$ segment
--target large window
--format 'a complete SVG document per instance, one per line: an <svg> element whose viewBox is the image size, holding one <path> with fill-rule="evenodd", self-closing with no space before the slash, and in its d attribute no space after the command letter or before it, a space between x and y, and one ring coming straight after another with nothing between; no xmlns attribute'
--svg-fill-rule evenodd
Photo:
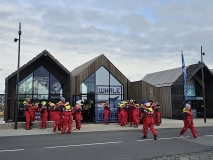
<svg viewBox="0 0 213 160"><path fill-rule="evenodd" d="M21 81L19 83L19 95L18 120L20 121L24 121L23 108L23 101L27 98L36 103L38 103L43 100L57 102L60 98L61 95L62 97L64 93L65 87L61 82L50 73L42 66L36 70Z"/></svg>
<svg viewBox="0 0 213 160"><path fill-rule="evenodd" d="M104 114L104 109L103 107L105 102L108 102L111 107L109 121L112 122L117 122L118 118L117 111L117 105L122 99L123 101L123 85L108 71L105 67L101 66L98 70L89 77L82 83L81 82L80 88L82 96L82 98L84 101L87 97L86 93L87 94L95 94L95 122L97 123L102 122L104 121L103 112Z"/></svg>
<svg viewBox="0 0 213 160"><path fill-rule="evenodd" d="M95 90L95 74L92 74L91 76L86 79L83 83L81 83L80 87L82 88L80 89L82 94L94 94Z"/></svg>

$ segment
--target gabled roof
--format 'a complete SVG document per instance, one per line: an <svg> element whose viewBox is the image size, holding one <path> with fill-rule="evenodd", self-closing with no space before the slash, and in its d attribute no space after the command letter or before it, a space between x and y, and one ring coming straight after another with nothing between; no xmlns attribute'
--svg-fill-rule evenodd
<svg viewBox="0 0 213 160"><path fill-rule="evenodd" d="M157 72L149 74L146 75L142 80L148 83L157 87L170 86L176 82L178 81L182 81L182 67L178 67L180 68L176 68L168 70ZM189 66L186 66L187 78L187 79L191 79L201 67L201 64L193 64Z"/></svg>
<svg viewBox="0 0 213 160"><path fill-rule="evenodd" d="M48 56L59 66L68 74L70 74L70 71L69 71L56 59L46 50L43 51L27 63L22 66L19 68L19 72L23 70L23 69L27 67L34 62L43 56ZM17 74L17 70L14 72L5 79L9 79Z"/></svg>
<svg viewBox="0 0 213 160"><path fill-rule="evenodd" d="M77 76L79 74L94 62L102 55L100 55L91 60L79 66L73 70L71 71L72 75L73 76Z"/></svg>
<svg viewBox="0 0 213 160"><path fill-rule="evenodd" d="M157 87L167 86L171 86L180 76L182 73L182 68L180 67L178 68L176 68L168 70L152 73L146 75L142 80L148 83Z"/></svg>

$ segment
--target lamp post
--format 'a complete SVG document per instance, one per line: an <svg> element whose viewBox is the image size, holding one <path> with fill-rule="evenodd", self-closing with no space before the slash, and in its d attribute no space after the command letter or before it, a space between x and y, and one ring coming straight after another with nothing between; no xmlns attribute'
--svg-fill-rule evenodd
<svg viewBox="0 0 213 160"><path fill-rule="evenodd" d="M202 88L203 98L203 102L204 116L204 123L206 123L206 114L205 99L205 90L204 77L204 73L203 69L204 65L203 60L203 55L205 55L204 51L203 53L202 50L202 45L201 48L201 62L202 68L201 66L202 78Z"/></svg>
<svg viewBox="0 0 213 160"><path fill-rule="evenodd" d="M18 61L17 72L17 76L16 91L16 98L15 113L15 129L17 129L17 119L18 113L17 115L18 111L18 100L19 86L19 73L20 59L20 49L21 35L22 34L21 29L21 23L19 23L19 32L18 30L19 39L15 38L14 37L14 42L15 42L19 41L18 52Z"/></svg>

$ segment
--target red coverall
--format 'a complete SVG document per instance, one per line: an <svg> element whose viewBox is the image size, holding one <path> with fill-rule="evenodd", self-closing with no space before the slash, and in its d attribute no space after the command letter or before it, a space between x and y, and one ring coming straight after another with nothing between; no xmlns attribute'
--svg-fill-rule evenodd
<svg viewBox="0 0 213 160"><path fill-rule="evenodd" d="M160 110L159 106L156 106L154 110L154 114L155 124L158 126L160 126Z"/></svg>
<svg viewBox="0 0 213 160"><path fill-rule="evenodd" d="M54 124L53 128L53 132L56 132L57 130L61 130L61 113L59 109L59 107L54 104L51 104L51 111L53 116Z"/></svg>
<svg viewBox="0 0 213 160"><path fill-rule="evenodd" d="M35 120L35 115L38 108L35 104L33 106L32 104L31 115L31 119L33 123Z"/></svg>
<svg viewBox="0 0 213 160"><path fill-rule="evenodd" d="M65 101L62 101L62 100L58 102L57 105L61 111L60 107L61 105L63 109L65 106ZM60 118L60 123L58 127L60 131L61 130L63 125L63 120L64 119Z"/></svg>
<svg viewBox="0 0 213 160"><path fill-rule="evenodd" d="M135 105L132 111L133 123L134 126L137 127L139 123L139 106L137 105Z"/></svg>
<svg viewBox="0 0 213 160"><path fill-rule="evenodd" d="M125 115L124 113L125 117L125 124L128 125L128 118L129 112L129 108L127 104L124 105Z"/></svg>
<svg viewBox="0 0 213 160"><path fill-rule="evenodd" d="M127 121L126 115L126 111L124 107L122 107L120 113L121 118L120 121L120 125L123 126L121 127L126 126L126 119Z"/></svg>
<svg viewBox="0 0 213 160"><path fill-rule="evenodd" d="M80 130L81 126L81 110L82 110L80 105L76 105L75 109L75 113L76 117L75 116L76 128L78 130Z"/></svg>
<svg viewBox="0 0 213 160"><path fill-rule="evenodd" d="M66 129L67 124L68 126L68 133L71 133L72 127L72 110L70 109L64 109L63 113L62 111L63 124L62 133L64 133Z"/></svg>
<svg viewBox="0 0 213 160"><path fill-rule="evenodd" d="M110 111L110 106L106 104L104 107L104 124L108 124L108 120Z"/></svg>
<svg viewBox="0 0 213 160"><path fill-rule="evenodd" d="M143 128L144 136L147 136L148 130L149 127L151 131L154 136L157 136L157 133L154 128L154 117L152 116L154 116L153 112L155 111L151 111L147 110L147 112L145 116L145 118L143 124Z"/></svg>
<svg viewBox="0 0 213 160"><path fill-rule="evenodd" d="M45 129L46 127L46 123L48 115L47 109L46 106L42 106L40 109L40 115L41 119L40 126L41 129Z"/></svg>
<svg viewBox="0 0 213 160"><path fill-rule="evenodd" d="M25 107L25 111L24 114L26 118L26 123L25 128L26 130L30 130L30 126L31 112L30 105L31 105L28 101L25 105L24 103Z"/></svg>
<svg viewBox="0 0 213 160"><path fill-rule="evenodd" d="M181 131L180 134L180 136L181 134L182 136L189 127L194 137L195 138L199 137L198 136L194 126L193 119L193 114L191 109L187 110L189 109L184 108L183 111L184 117L184 121L183 119L184 123L184 126Z"/></svg>
<svg viewBox="0 0 213 160"><path fill-rule="evenodd" d="M129 104L129 117L130 125L131 127L134 119L133 118L133 111L135 107L134 103L130 103L132 104Z"/></svg>

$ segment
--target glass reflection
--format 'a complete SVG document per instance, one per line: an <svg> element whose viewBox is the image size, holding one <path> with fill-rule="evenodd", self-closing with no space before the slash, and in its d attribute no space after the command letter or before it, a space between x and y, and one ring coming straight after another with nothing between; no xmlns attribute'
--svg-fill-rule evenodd
<svg viewBox="0 0 213 160"><path fill-rule="evenodd" d="M29 75L21 81L19 83L19 94L32 94L32 87L33 77L33 73L32 73Z"/></svg>
<svg viewBox="0 0 213 160"><path fill-rule="evenodd" d="M82 83L81 83L80 87L82 95L83 94L94 94L95 92L95 74L94 73L89 77Z"/></svg>

